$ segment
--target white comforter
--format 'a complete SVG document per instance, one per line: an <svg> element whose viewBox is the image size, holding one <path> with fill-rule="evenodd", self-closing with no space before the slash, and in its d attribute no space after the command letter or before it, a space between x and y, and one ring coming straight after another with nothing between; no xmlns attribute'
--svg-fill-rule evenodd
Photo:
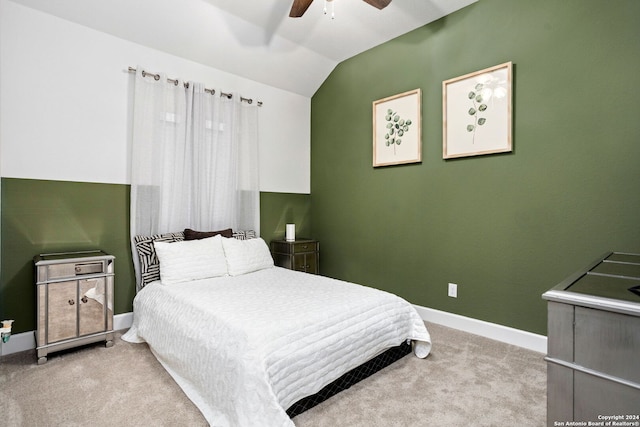
<svg viewBox="0 0 640 427"><path fill-rule="evenodd" d="M393 294L354 284L274 267L240 276L207 279L167 286L157 282L147 285L134 299L134 325L122 339L133 342L147 342L156 356L201 411L210 424L216 426L294 426L284 410L299 399L315 393L344 373L407 339L414 340L414 351L418 357L426 357L431 349L430 337L421 318L410 304Z"/></svg>

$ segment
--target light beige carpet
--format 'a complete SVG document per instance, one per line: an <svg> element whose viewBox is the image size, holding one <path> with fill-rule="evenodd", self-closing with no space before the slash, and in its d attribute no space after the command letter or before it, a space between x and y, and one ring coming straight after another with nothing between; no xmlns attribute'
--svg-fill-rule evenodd
<svg viewBox="0 0 640 427"><path fill-rule="evenodd" d="M432 354L425 360L409 355L358 384L293 419L297 427L324 426L328 427L347 426L504 426L509 425L546 426L546 366L541 354L437 325L427 324L434 343ZM108 349L99 344L65 352L51 354L46 364L37 366L34 351L6 356L0 362L0 426L206 426L207 422L153 356L145 344L132 344L121 341L118 335L114 347Z"/></svg>

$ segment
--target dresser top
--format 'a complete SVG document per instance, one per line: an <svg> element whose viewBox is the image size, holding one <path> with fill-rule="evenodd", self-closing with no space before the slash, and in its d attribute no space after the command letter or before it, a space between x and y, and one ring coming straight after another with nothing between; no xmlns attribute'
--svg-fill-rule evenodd
<svg viewBox="0 0 640 427"><path fill-rule="evenodd" d="M616 252L610 252L601 257L586 268L572 275L550 290L543 294L543 298L547 300L630 314L640 317L640 255Z"/></svg>
<svg viewBox="0 0 640 427"><path fill-rule="evenodd" d="M100 250L90 250L86 251L66 252L55 253L39 254L34 257L34 262L38 265L61 262L60 261L68 262L86 261L109 258L107 259L113 259L114 257Z"/></svg>

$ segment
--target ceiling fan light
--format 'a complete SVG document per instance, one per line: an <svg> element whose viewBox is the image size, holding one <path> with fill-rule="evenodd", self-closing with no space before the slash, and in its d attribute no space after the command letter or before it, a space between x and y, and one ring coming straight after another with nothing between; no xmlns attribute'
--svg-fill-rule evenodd
<svg viewBox="0 0 640 427"><path fill-rule="evenodd" d="M333 0L325 0L324 3L324 13L326 16L327 12L327 3L331 3L332 4L331 19L335 19L335 6L333 2Z"/></svg>
<svg viewBox="0 0 640 427"><path fill-rule="evenodd" d="M290 17L301 17L306 11L312 2L314 0L294 0L289 14ZM391 0L364 0L364 2L379 9L383 9L390 4ZM324 5L324 14L328 13L327 12L327 3L332 3L332 20L335 16L335 12L333 0L325 0Z"/></svg>

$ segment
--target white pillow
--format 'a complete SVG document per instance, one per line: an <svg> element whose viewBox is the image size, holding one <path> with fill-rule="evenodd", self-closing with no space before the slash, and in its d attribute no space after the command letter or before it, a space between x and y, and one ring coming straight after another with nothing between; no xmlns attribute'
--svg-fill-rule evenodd
<svg viewBox="0 0 640 427"><path fill-rule="evenodd" d="M263 239L257 238L242 240L231 238L223 238L222 241L229 275L234 276L273 267L274 263L267 245Z"/></svg>
<svg viewBox="0 0 640 427"><path fill-rule="evenodd" d="M173 242L153 242L160 264L160 277L163 284L167 285L194 280L227 275L227 267L222 242L222 237L218 235L213 237L197 240Z"/></svg>

